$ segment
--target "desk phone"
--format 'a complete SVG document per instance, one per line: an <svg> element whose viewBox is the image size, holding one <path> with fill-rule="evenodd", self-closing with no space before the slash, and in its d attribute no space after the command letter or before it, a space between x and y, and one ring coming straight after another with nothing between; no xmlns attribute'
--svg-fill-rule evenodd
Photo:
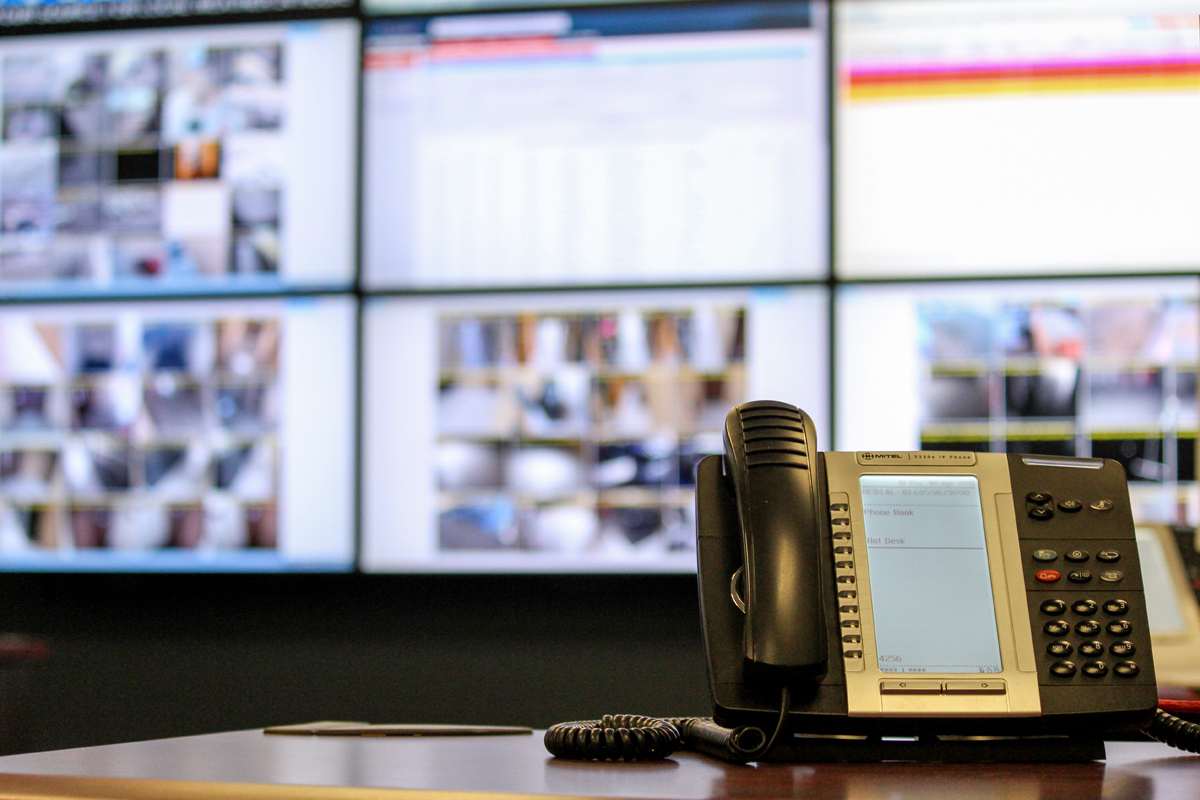
<svg viewBox="0 0 1200 800"><path fill-rule="evenodd" d="M1200 752L1200 726L1160 710L1142 567L1124 470L1119 463L1104 459L947 451L817 452L814 423L804 411L785 403L761 400L734 407L726 418L723 455L705 457L697 469L698 577L702 622L713 705L713 720L610 718L601 723L570 723L550 729L546 745L558 756L604 758L652 757L670 749L662 741L674 731L691 747L736 760L761 759L783 740L802 757L839 760L851 742L833 737L944 739L982 737L1022 739L1009 760L1028 760L1060 747L1065 761L1103 757L1103 738L1149 734L1170 744ZM632 757L619 741L636 739L645 725L645 747ZM1096 743L1097 748L1072 751L1062 740ZM992 741L979 754L987 761L1003 746ZM939 760L948 749L929 746L925 757ZM816 741L825 741L823 755L814 757Z"/></svg>

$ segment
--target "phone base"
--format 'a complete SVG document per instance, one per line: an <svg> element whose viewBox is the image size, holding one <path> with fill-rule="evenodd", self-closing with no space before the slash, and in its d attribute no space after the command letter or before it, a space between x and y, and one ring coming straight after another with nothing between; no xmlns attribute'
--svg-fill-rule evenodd
<svg viewBox="0 0 1200 800"><path fill-rule="evenodd" d="M761 761L792 763L817 763L840 762L863 763L891 761L912 762L981 763L1079 763L1105 759L1106 753L1103 740L1064 736L1007 737L951 737L925 736L901 739L874 737L857 738L825 736L796 735L789 740L779 742Z"/></svg>

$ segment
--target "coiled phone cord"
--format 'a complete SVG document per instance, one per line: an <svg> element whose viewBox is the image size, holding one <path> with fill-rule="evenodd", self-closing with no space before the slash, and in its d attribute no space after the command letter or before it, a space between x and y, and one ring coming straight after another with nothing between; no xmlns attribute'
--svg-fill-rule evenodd
<svg viewBox="0 0 1200 800"><path fill-rule="evenodd" d="M663 759L682 748L701 752L729 761L744 763L759 759L772 749L785 728L790 708L790 689L785 686L782 690L780 715L774 733L768 738L761 729L749 726L730 729L718 725L710 718L672 718L662 719L631 715L606 715L600 720L560 723L550 727L543 739L547 750L557 757L575 760L618 760L631 761Z"/></svg>
<svg viewBox="0 0 1200 800"><path fill-rule="evenodd" d="M1178 701L1160 700L1153 720L1145 729L1146 733L1157 741L1188 752L1200 754L1200 724L1189 720L1188 717L1200 718L1200 702L1192 701Z"/></svg>
<svg viewBox="0 0 1200 800"><path fill-rule="evenodd" d="M790 703L790 692L784 688L780 716L774 733L768 738L761 729L749 726L730 729L719 726L711 718L656 718L628 715L607 715L600 720L557 724L548 729L544 741L548 750L557 757L578 760L618 760L631 761L664 759L680 748L704 753L729 761L744 763L757 760L767 754L774 746L785 727ZM1200 724L1191 720L1200 718L1200 702L1160 700L1153 720L1144 730L1151 738L1176 748L1200 755Z"/></svg>

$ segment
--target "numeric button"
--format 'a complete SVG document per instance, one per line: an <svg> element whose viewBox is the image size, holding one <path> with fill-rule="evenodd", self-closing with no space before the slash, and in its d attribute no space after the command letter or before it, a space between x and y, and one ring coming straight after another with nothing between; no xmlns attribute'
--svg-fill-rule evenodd
<svg viewBox="0 0 1200 800"><path fill-rule="evenodd" d="M1074 613L1083 616L1090 616L1095 614L1099 608L1096 602L1090 599L1077 600L1072 604L1071 609Z"/></svg>
<svg viewBox="0 0 1200 800"><path fill-rule="evenodd" d="M1110 635L1116 636L1127 637L1132 631L1132 625L1126 620L1118 620L1107 623L1106 629Z"/></svg>
<svg viewBox="0 0 1200 800"><path fill-rule="evenodd" d="M1120 616L1125 614L1129 611L1129 606L1128 602L1122 599L1111 599L1104 602L1103 607L1104 612L1109 615Z"/></svg>
<svg viewBox="0 0 1200 800"><path fill-rule="evenodd" d="M1100 632L1102 628L1100 623L1095 620L1088 620L1080 622L1076 625L1075 629L1078 634L1082 636L1094 636Z"/></svg>
<svg viewBox="0 0 1200 800"><path fill-rule="evenodd" d="M1047 653L1052 656L1059 657L1069 656L1073 651L1073 647L1069 641L1063 640L1057 640L1047 645Z"/></svg>
<svg viewBox="0 0 1200 800"><path fill-rule="evenodd" d="M1099 641L1092 640L1084 642L1079 645L1079 651L1081 655L1092 657L1102 655L1105 649L1103 643Z"/></svg>
<svg viewBox="0 0 1200 800"><path fill-rule="evenodd" d="M1070 630L1069 624L1063 619L1047 621L1043 627L1044 632L1052 636L1062 636L1067 634Z"/></svg>
<svg viewBox="0 0 1200 800"><path fill-rule="evenodd" d="M1102 677L1108 673L1108 666L1102 661L1093 661L1084 663L1081 671L1086 676L1094 678Z"/></svg>
<svg viewBox="0 0 1200 800"><path fill-rule="evenodd" d="M1068 678L1074 676L1077 671L1077 667L1075 663L1068 660L1061 660L1052 664L1050 668L1050 673L1054 676L1062 678Z"/></svg>
<svg viewBox="0 0 1200 800"><path fill-rule="evenodd" d="M1059 616L1065 613L1068 605L1062 599L1050 599L1041 603L1040 608L1041 612L1050 616Z"/></svg>
<svg viewBox="0 0 1200 800"><path fill-rule="evenodd" d="M1123 658L1133 655L1136 651L1135 645L1131 642L1127 640L1123 640L1114 643L1110 646L1109 650L1112 654Z"/></svg>

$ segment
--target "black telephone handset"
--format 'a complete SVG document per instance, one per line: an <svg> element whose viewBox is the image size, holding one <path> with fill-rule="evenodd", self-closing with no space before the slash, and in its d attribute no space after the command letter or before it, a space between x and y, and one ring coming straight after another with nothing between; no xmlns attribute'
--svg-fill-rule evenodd
<svg viewBox="0 0 1200 800"><path fill-rule="evenodd" d="M825 619L818 513L825 511L818 495L815 425L804 411L780 402L762 401L737 406L727 414L724 432L724 471L736 498L742 542L743 563L740 582L745 613L744 636L746 667L782 684L799 677L817 677L826 673L828 658Z"/></svg>

